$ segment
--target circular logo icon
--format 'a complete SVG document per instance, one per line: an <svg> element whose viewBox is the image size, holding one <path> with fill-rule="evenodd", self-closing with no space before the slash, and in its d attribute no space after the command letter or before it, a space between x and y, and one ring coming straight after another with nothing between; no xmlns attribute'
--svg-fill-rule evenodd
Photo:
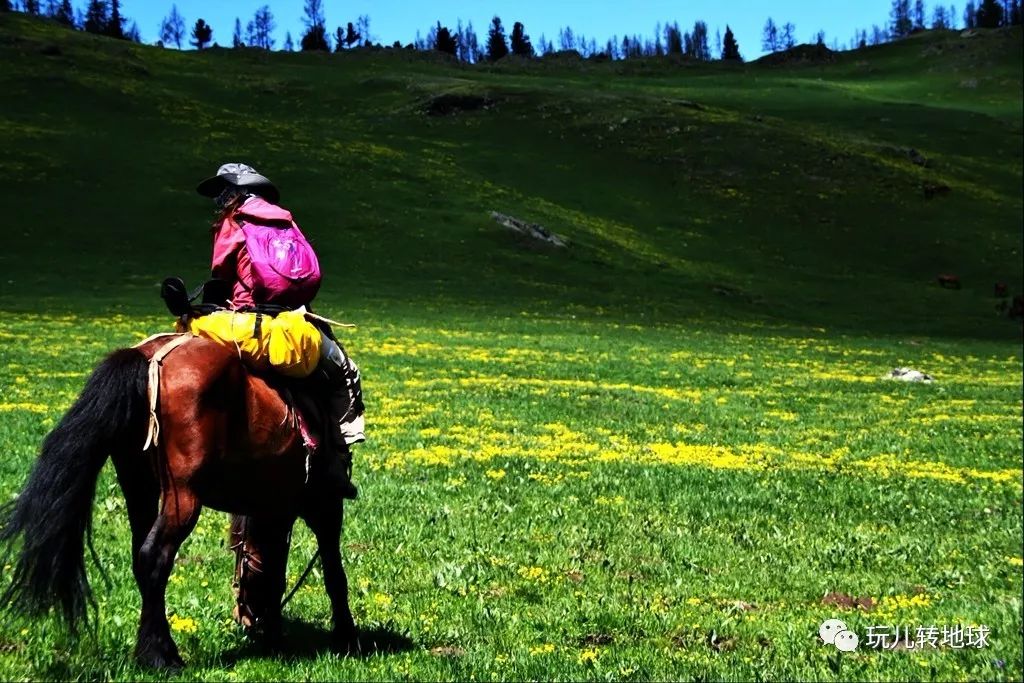
<svg viewBox="0 0 1024 683"><path fill-rule="evenodd" d="M837 649L844 652L853 652L858 646L859 642L859 638L857 634L847 629L836 634L834 642Z"/></svg>
<svg viewBox="0 0 1024 683"><path fill-rule="evenodd" d="M847 626L842 620L836 619L828 619L822 623L819 629L819 635L823 641L828 644L834 644L836 636L839 632L848 631Z"/></svg>

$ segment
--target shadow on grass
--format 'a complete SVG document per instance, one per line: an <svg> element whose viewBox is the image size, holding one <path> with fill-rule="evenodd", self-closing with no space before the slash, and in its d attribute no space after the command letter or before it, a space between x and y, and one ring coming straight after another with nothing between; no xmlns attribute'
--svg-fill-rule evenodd
<svg viewBox="0 0 1024 683"><path fill-rule="evenodd" d="M224 652L220 658L224 664L233 664L246 659L269 659L291 660L314 659L323 654L329 654L337 651L332 645L331 631L319 626L301 621L285 618L284 623L284 636L281 642L273 647L261 643L248 640L243 645ZM360 629L356 649L346 654L352 657L362 658L378 655L387 655L410 651L416 648L414 642L406 636L386 627L376 626L368 629Z"/></svg>

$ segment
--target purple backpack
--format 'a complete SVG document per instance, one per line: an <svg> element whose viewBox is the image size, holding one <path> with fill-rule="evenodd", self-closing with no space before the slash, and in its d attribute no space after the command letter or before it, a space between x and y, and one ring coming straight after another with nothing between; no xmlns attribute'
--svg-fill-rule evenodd
<svg viewBox="0 0 1024 683"><path fill-rule="evenodd" d="M236 219L243 232L252 267L251 271L254 283L252 295L256 302L292 307L298 307L310 303L318 291L321 280L321 274L316 254L292 218L291 213L260 198L249 200L238 212Z"/></svg>

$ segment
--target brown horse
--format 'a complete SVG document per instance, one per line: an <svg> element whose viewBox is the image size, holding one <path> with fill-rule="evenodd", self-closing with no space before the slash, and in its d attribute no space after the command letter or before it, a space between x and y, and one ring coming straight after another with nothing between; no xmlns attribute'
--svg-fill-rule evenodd
<svg viewBox="0 0 1024 683"><path fill-rule="evenodd" d="M109 455L125 498L131 528L133 571L142 598L135 656L141 664L162 668L183 666L166 618L165 591L178 549L195 526L203 506L249 517L233 520L234 537L244 528L248 540L237 580L240 598L235 616L246 625L257 625L272 638L280 628L281 597L284 590L289 531L298 516L305 520L317 538L326 588L333 610L333 644L345 651L356 643L356 628L348 605L347 582L341 559L342 499L326 482L313 457L313 472L307 472L307 454L289 406L279 391L244 368L233 351L201 338L192 338L164 358L159 385L159 443L143 451L150 415L147 391L150 358L167 338L112 352L92 374L79 398L45 440L27 483L18 498L0 510L0 543L23 539L12 582L1 601L32 616L46 613L53 606L72 628L87 618L92 598L84 563L85 544L91 545L91 509L98 475Z"/></svg>

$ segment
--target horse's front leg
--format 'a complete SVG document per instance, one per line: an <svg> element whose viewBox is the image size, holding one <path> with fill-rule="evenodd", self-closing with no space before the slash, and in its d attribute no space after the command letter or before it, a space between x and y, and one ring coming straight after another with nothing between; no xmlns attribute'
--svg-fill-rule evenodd
<svg viewBox="0 0 1024 683"><path fill-rule="evenodd" d="M231 519L231 536L232 548L236 554L236 564L233 584L236 600L233 617L245 630L246 634L272 649L280 644L282 628L281 615L281 603L285 588L287 563L291 529L294 523L294 517L266 517L233 515Z"/></svg>
<svg viewBox="0 0 1024 683"><path fill-rule="evenodd" d="M166 614L165 593L167 584L179 547L195 526L202 508L192 491L182 485L164 492L162 509L139 552L137 577L142 595L142 606L135 655L140 664L155 668L181 668L184 664L171 636Z"/></svg>
<svg viewBox="0 0 1024 683"><path fill-rule="evenodd" d="M342 500L334 496L329 496L308 511L304 518L316 537L320 553L325 585L332 606L333 628L332 638L334 646L341 652L353 652L358 644L358 632L349 607L347 578L342 564L340 542L343 515Z"/></svg>

